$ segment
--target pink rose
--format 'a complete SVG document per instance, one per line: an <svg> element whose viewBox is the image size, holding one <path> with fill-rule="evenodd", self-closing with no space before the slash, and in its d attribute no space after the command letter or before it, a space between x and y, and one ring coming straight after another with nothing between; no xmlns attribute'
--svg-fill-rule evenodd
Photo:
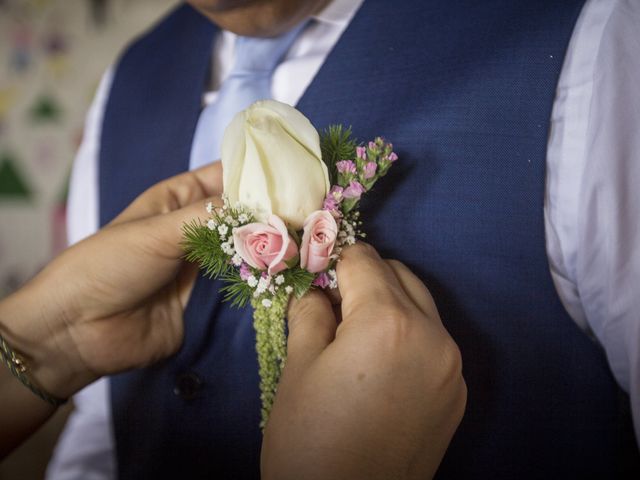
<svg viewBox="0 0 640 480"><path fill-rule="evenodd" d="M317 273L326 269L329 264L332 251L335 244L338 231L337 223L331 213L325 210L320 210L312 213L305 219L304 228L300 251L300 263L301 267L312 273Z"/></svg>
<svg viewBox="0 0 640 480"><path fill-rule="evenodd" d="M295 242L288 232L285 224L277 215L271 215L268 219L268 225L257 223L251 223L236 229L233 234L234 244L237 252L247 264L261 270L267 269L270 276L288 268L286 262L298 255L298 248Z"/></svg>

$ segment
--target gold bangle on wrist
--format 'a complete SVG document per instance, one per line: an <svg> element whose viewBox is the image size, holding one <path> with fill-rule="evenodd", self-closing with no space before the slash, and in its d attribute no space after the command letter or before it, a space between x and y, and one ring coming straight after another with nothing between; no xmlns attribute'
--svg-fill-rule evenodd
<svg viewBox="0 0 640 480"><path fill-rule="evenodd" d="M0 358L15 377L25 386L41 399L56 407L60 406L66 403L68 399L61 399L48 393L34 384L29 378L27 374L29 369L23 357L9 346L2 335L0 335Z"/></svg>

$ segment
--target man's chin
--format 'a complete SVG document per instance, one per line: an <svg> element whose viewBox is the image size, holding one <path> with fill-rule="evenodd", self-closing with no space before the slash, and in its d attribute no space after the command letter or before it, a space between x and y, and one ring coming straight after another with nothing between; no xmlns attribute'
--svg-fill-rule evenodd
<svg viewBox="0 0 640 480"><path fill-rule="evenodd" d="M213 13L230 11L234 9L247 6L253 4L264 3L266 0L184 0L188 3L201 10L211 12Z"/></svg>

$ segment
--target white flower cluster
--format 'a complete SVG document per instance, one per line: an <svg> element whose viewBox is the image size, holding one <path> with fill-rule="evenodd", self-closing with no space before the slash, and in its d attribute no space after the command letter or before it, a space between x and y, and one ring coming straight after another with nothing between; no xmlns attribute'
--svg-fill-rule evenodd
<svg viewBox="0 0 640 480"><path fill-rule="evenodd" d="M338 288L337 275L337 273L335 269L331 269L327 271L327 274L330 280L329 284L329 289L334 289Z"/></svg>
<svg viewBox="0 0 640 480"><path fill-rule="evenodd" d="M224 253L230 256L235 256L235 249L233 246L233 237L229 237L229 240L221 244L221 247Z"/></svg>
<svg viewBox="0 0 640 480"><path fill-rule="evenodd" d="M340 219L339 224L339 230L337 236L336 243L332 255L333 259L338 259L342 251L345 246L355 244L357 237L364 238L366 235L360 228L363 222L359 220L360 212L356 210L349 213Z"/></svg>
<svg viewBox="0 0 640 480"><path fill-rule="evenodd" d="M234 246L233 233L236 228L249 222L249 216L245 213L241 213L235 219L229 206L227 198L223 196L223 207L220 209L216 209L211 201L206 204L206 211L211 217L207 222L207 227L211 230L217 230L219 237L222 242L220 246L223 252L227 255L231 257L231 263L238 268L242 263L242 259L236 252Z"/></svg>
<svg viewBox="0 0 640 480"><path fill-rule="evenodd" d="M228 216L223 220L227 223L216 224L215 219L210 219L207 224L208 228L211 230L217 229L220 239L224 241L220 245L223 252L228 255L234 257L237 255L233 246L234 242L233 237L230 231L230 224L233 225L233 223L238 224L238 222L234 220L229 216Z"/></svg>
<svg viewBox="0 0 640 480"><path fill-rule="evenodd" d="M266 297L261 300L261 304L266 308L272 307L272 300L268 298L269 296L274 297L282 286L286 294L291 294L293 291L293 287L289 285L284 285L285 281L284 275L280 274L274 276L263 273L258 277L253 274L249 275L246 279L247 284L254 290L253 294L253 298Z"/></svg>
<svg viewBox="0 0 640 480"><path fill-rule="evenodd" d="M255 284L254 297L258 297L268 291L270 294L275 295L278 290L279 290L279 286L283 284L285 280L283 275L277 275L274 279L271 275L263 274L256 282L250 281L249 285ZM249 277L250 280L252 276L255 278L253 275Z"/></svg>
<svg viewBox="0 0 640 480"><path fill-rule="evenodd" d="M338 233L338 243L341 245L354 245L356 240L355 235L356 235L354 226L347 220L343 219L340 225L340 230Z"/></svg>
<svg viewBox="0 0 640 480"><path fill-rule="evenodd" d="M239 267L241 266L243 261L241 256L237 253L235 253L232 258L231 261L231 262L235 267Z"/></svg>
<svg viewBox="0 0 640 480"><path fill-rule="evenodd" d="M254 294L255 297L257 297L268 290L271 294L275 293L275 286L271 284L271 275L266 275L259 278Z"/></svg>

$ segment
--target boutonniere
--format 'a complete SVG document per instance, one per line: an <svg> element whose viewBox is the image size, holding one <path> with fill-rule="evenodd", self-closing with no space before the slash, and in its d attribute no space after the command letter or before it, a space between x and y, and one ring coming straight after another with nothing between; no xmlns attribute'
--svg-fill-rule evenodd
<svg viewBox="0 0 640 480"><path fill-rule="evenodd" d="M275 395L277 384L286 359L286 310L291 294L300 297L312 288L337 288L335 265L343 248L364 236L358 208L361 197L384 175L398 158L391 145L379 137L365 144L360 144L352 138L350 129L336 124L319 134L304 115L290 105L264 99L237 114L225 131L222 147L223 182L223 206L207 205L208 219L206 223L195 221L184 226L184 246L187 261L197 262L206 275L224 280L224 300L240 307L252 305L259 369L262 406L262 427L266 423Z"/></svg>

